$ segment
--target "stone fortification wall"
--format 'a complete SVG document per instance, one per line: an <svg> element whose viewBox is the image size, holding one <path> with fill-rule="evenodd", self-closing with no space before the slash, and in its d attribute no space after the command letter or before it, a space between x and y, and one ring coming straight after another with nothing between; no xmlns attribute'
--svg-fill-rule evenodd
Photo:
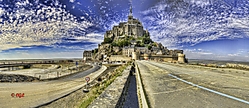
<svg viewBox="0 0 249 108"><path fill-rule="evenodd" d="M185 63L185 54L178 53L178 62L181 63Z"/></svg>

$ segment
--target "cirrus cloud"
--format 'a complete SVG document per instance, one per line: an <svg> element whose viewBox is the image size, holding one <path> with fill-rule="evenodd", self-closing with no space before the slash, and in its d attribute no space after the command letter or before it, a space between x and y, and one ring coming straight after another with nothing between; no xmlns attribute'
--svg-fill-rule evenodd
<svg viewBox="0 0 249 108"><path fill-rule="evenodd" d="M23 46L44 45L51 45L56 43L60 43L62 40L62 38L67 38L68 36L73 37L77 37L77 34L84 34L87 28L93 25L92 24L92 23L88 21L77 21L76 17L69 13L64 9L59 7L54 7L38 4L39 9L27 9L20 6L24 6L28 4L27 2L17 2L15 10L9 13L2 14L2 17L3 16L9 20L4 20L3 23L0 23L0 50L4 50L23 47ZM0 9L0 13L5 10Z"/></svg>
<svg viewBox="0 0 249 108"><path fill-rule="evenodd" d="M211 0L185 0L183 1L177 0L170 2L166 1L162 1L153 7L149 9L142 12L144 16L143 21L148 28L151 33L153 40L164 43L162 44L169 47L190 46L192 46L205 41L209 41L221 39L227 39L242 38L249 37L249 25L248 27L249 19L249 12L246 10L249 10L249 2L245 0L242 0L245 5L236 7L229 6L225 1L220 2Z"/></svg>

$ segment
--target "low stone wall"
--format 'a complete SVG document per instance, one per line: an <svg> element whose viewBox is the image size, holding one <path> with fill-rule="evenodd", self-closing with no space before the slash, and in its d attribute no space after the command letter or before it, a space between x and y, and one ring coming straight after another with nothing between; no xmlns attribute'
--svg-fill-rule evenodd
<svg viewBox="0 0 249 108"><path fill-rule="evenodd" d="M87 107L89 108L117 108L122 107L125 100L125 95L128 87L129 79L130 74L131 66L128 66L122 73L122 75L116 78L114 82L106 88L106 90L97 98L96 98L92 104Z"/></svg>

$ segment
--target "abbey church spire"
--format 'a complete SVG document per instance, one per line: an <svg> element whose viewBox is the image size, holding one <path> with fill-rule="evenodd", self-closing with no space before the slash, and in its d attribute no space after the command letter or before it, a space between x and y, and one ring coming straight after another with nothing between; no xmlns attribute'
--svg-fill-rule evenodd
<svg viewBox="0 0 249 108"><path fill-rule="evenodd" d="M130 4L130 9L129 16L132 16L132 0L129 0Z"/></svg>
<svg viewBox="0 0 249 108"><path fill-rule="evenodd" d="M132 16L132 4L130 7L130 11L129 16Z"/></svg>

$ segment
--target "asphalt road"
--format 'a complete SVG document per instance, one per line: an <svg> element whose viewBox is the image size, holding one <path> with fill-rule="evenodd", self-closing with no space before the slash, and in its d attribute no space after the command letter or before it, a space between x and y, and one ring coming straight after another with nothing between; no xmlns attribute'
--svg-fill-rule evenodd
<svg viewBox="0 0 249 108"><path fill-rule="evenodd" d="M51 81L37 82L14 83L0 83L0 107L3 108L22 108L35 107L39 105L43 104L63 96L79 88L80 88L86 84L85 77L88 76L93 79L94 78L95 78L103 72L106 68L107 67L103 66L101 68L97 66L93 66L93 68L67 77L65 78ZM23 94L24 92L24 96L20 98L15 96L11 96L12 93L16 94L19 93Z"/></svg>
<svg viewBox="0 0 249 108"><path fill-rule="evenodd" d="M191 85L185 83L174 78L169 76L168 74L172 74L177 76L192 83L200 85L204 87L218 91L244 100L249 101L249 77L247 76L249 72L243 71L243 74L240 74L241 71L230 69L232 70L226 70L210 68L204 68L200 67L179 65L167 63L160 63L149 61L137 61L138 67L139 67L146 94L148 98L150 106L154 108L215 108L248 108L249 105L232 99L221 96L205 90L200 89Z"/></svg>

